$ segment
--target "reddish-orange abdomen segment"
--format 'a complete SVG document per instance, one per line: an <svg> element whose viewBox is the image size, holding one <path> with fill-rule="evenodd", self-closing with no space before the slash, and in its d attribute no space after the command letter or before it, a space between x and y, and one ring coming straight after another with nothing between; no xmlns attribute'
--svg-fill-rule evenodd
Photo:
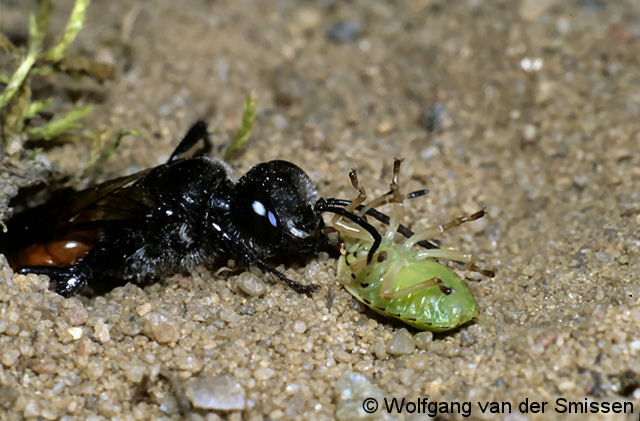
<svg viewBox="0 0 640 421"><path fill-rule="evenodd" d="M90 231L85 231L66 236L61 238L42 243L34 244L12 253L8 257L11 266L14 270L20 267L29 266L71 266L86 255L95 243L95 233Z"/></svg>

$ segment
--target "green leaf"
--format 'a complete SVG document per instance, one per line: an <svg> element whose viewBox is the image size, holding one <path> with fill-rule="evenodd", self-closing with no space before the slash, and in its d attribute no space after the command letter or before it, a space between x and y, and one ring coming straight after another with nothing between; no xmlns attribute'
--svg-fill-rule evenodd
<svg viewBox="0 0 640 421"><path fill-rule="evenodd" d="M132 129L128 130L121 130L117 133L115 141L105 148L105 136L98 133L96 140L92 146L90 157L86 166L86 169L90 169L95 167L103 162L111 156L119 146L122 139L126 136L139 136L140 134L138 131Z"/></svg>
<svg viewBox="0 0 640 421"><path fill-rule="evenodd" d="M228 160L239 150L243 148L249 139L255 118L255 105L252 92L246 96L241 126L230 145L227 148L224 155L224 160Z"/></svg>
<svg viewBox="0 0 640 421"><path fill-rule="evenodd" d="M47 31L48 25L52 10L52 4L50 0L38 0L38 8L36 17L30 16L29 41L29 52L40 53L44 39Z"/></svg>
<svg viewBox="0 0 640 421"><path fill-rule="evenodd" d="M52 100L53 99L49 98L48 99L37 101L31 103L24 117L25 118L32 118L36 116L40 111L46 108L51 104Z"/></svg>
<svg viewBox="0 0 640 421"><path fill-rule="evenodd" d="M11 77L8 84L6 85L5 89L0 96L0 114L2 114L3 108L8 104L19 89L25 80L36 60L37 53L30 52L25 58Z"/></svg>
<svg viewBox="0 0 640 421"><path fill-rule="evenodd" d="M78 127L79 127L79 121L93 111L93 106L83 106L74 109L42 126L27 129L27 134L31 137L46 140L50 140L62 134Z"/></svg>
<svg viewBox="0 0 640 421"><path fill-rule="evenodd" d="M68 22L65 28L62 38L59 43L50 49L44 56L45 59L55 62L60 61L64 56L69 46L73 41L83 26L87 8L90 4L90 0L76 0Z"/></svg>

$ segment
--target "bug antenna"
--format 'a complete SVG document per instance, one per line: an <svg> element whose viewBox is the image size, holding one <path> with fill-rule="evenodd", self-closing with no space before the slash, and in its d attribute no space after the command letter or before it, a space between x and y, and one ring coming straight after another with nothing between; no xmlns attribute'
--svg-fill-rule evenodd
<svg viewBox="0 0 640 421"><path fill-rule="evenodd" d="M381 212L374 208L371 208L366 211L366 214L385 224L389 224L390 220L389 216ZM327 205L334 206L340 206L344 207L349 205L351 201L347 199L327 198L329 199L322 199ZM405 237L409 238L414 235L413 231L400 223L398 228L398 232ZM431 241L424 240L417 243L417 244L426 249L435 249L439 247ZM365 206L359 205L355 210L360 210Z"/></svg>
<svg viewBox="0 0 640 421"><path fill-rule="evenodd" d="M382 238L379 232L370 224L364 219L359 216L354 214L346 209L341 207L329 205L324 198L320 198L313 207L316 212L328 212L340 215L352 221L367 231L372 237L374 241L367 255L367 264L371 263L373 256L381 244Z"/></svg>

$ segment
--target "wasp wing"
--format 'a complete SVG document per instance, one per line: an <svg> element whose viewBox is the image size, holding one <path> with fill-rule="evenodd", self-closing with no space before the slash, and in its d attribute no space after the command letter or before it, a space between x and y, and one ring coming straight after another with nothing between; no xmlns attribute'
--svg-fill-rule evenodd
<svg viewBox="0 0 640 421"><path fill-rule="evenodd" d="M140 220L154 208L155 200L142 189L137 188L135 183L149 173L150 168L134 174L117 178L80 191L69 188L56 191L48 202L17 214L7 222L7 233L2 236L2 251L18 250L29 245L48 241L74 232L103 229L114 223L133 223Z"/></svg>

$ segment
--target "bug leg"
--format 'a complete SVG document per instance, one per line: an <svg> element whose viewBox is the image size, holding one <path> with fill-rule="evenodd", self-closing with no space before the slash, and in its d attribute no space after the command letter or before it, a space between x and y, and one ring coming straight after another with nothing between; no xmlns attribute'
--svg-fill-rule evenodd
<svg viewBox="0 0 640 421"><path fill-rule="evenodd" d="M420 291L424 289L439 286L444 294L449 295L452 291L452 289L444 286L443 282L438 278L431 278L420 282L412 286L401 289L392 293L387 294L383 295L382 289L380 295L382 299L389 300L403 298L407 296L412 293Z"/></svg>
<svg viewBox="0 0 640 421"><path fill-rule="evenodd" d="M354 273L358 272L362 270L371 263L368 259L368 254L366 255L357 256L354 254L352 255L356 258L353 260L349 260L351 255L347 254L346 258L346 262L349 267L349 270ZM372 261L376 261L381 262L387 259L387 254L384 250L380 252L376 253L372 256Z"/></svg>
<svg viewBox="0 0 640 421"><path fill-rule="evenodd" d="M76 294L79 289L88 283L88 281L91 277L91 274L82 269L78 265L66 267L44 266L26 266L19 268L17 272L23 274L35 273L41 275L47 275L54 283L54 288L55 292L66 297L69 297Z"/></svg>
<svg viewBox="0 0 640 421"><path fill-rule="evenodd" d="M403 160L395 158L393 172L392 181L390 184L390 190L382 195L374 199L369 203L364 206L360 213L365 214L371 209L390 203L402 203L405 197L400 192L398 180L400 167Z"/></svg>
<svg viewBox="0 0 640 421"><path fill-rule="evenodd" d="M392 262L390 266L384 274L381 282L379 295L382 299L389 300L393 298L395 293L393 292L393 288L397 275L402 268L404 264L397 262Z"/></svg>
<svg viewBox="0 0 640 421"><path fill-rule="evenodd" d="M366 200L367 196L366 192L359 182L357 175L357 170L353 167L349 174L349 176L352 186L358 191L358 195L355 200L350 201L345 205L345 209L350 212L352 212L362 204ZM339 214L335 214L331 220L330 225L333 226L337 224L341 218ZM362 216L362 213L357 215Z"/></svg>
<svg viewBox="0 0 640 421"><path fill-rule="evenodd" d="M389 228L385 236L386 239L392 241L395 235L398 230L403 213L403 205L404 204L400 203L392 208L390 215Z"/></svg>
<svg viewBox="0 0 640 421"><path fill-rule="evenodd" d="M393 289L399 272L404 267L404 263L398 262L393 262L387 271L383 275L379 293L381 298L385 300L391 300L405 297L412 293L420 291L427 288L438 286L444 294L448 295L452 292L451 288L445 286L441 279L436 277L425 280L411 286L395 291Z"/></svg>
<svg viewBox="0 0 640 421"><path fill-rule="evenodd" d="M445 223L428 227L417 232L404 243L404 248L409 248L421 241L431 239L452 228L463 224L464 223L473 221L481 218L487 213L483 210L482 210L468 216L461 216Z"/></svg>
<svg viewBox="0 0 640 421"><path fill-rule="evenodd" d="M384 224L389 224L390 220L389 216L375 209L368 209L365 213ZM328 198L329 199L324 199L326 204L332 206L340 206L345 207L349 205L350 201L346 199ZM414 231L401 224L398 227L398 232L405 237L409 238L414 235ZM433 249L438 247L437 244L424 240L417 243L417 244L426 249ZM421 190L412 193L421 193L420 195L428 194L428 190ZM357 209L358 211L364 208L361 204Z"/></svg>
<svg viewBox="0 0 640 421"><path fill-rule="evenodd" d="M317 212L328 212L340 215L350 220L368 232L373 239L373 243L367 255L367 263L371 262L373 256L380 246L382 238L379 232L370 224L365 220L356 214L352 213L341 207L329 206L325 199L321 198L314 204L314 210Z"/></svg>
<svg viewBox="0 0 640 421"><path fill-rule="evenodd" d="M212 146L207 130L207 123L201 120L197 120L191 127L171 155L168 162L174 161L180 158L182 154L183 154L194 146L199 140L203 140L204 144L203 149L198 154L206 154L211 150Z"/></svg>
<svg viewBox="0 0 640 421"><path fill-rule="evenodd" d="M471 253L470 253L452 249L434 249L430 250L420 251L416 254L418 258L442 258L458 262L465 263L466 269L478 272L488 277L494 277L495 275L494 271L479 268L475 263L478 259Z"/></svg>
<svg viewBox="0 0 640 421"><path fill-rule="evenodd" d="M358 179L357 174L357 170L353 167L352 170L349 174L349 177L352 185L358 192L357 198L353 200L350 204L346 206L346 209L352 212L361 204L366 200L367 196L365 189L361 185Z"/></svg>

